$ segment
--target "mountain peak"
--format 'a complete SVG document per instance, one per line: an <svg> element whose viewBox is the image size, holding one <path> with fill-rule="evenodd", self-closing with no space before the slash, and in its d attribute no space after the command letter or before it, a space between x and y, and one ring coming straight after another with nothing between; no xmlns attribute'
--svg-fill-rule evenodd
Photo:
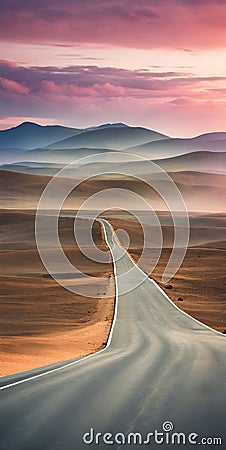
<svg viewBox="0 0 226 450"><path fill-rule="evenodd" d="M129 127L128 125L121 122L118 122L114 123L108 123L100 125L98 128L109 127Z"/></svg>
<svg viewBox="0 0 226 450"><path fill-rule="evenodd" d="M93 130L109 128L129 128L129 125L125 124L121 122L117 122L119 123L105 123L100 125L94 126L90 126L92 127L87 128L87 130Z"/></svg>
<svg viewBox="0 0 226 450"><path fill-rule="evenodd" d="M33 127L40 127L42 126L34 122L26 121L24 122L23 122L16 127L22 127L26 128Z"/></svg>
<svg viewBox="0 0 226 450"><path fill-rule="evenodd" d="M23 149L23 150L46 146L59 140L65 139L71 136L74 136L81 131L73 128L69 128L61 126L43 126L33 122L25 121L15 127L5 130L0 130L0 148L12 148Z"/></svg>

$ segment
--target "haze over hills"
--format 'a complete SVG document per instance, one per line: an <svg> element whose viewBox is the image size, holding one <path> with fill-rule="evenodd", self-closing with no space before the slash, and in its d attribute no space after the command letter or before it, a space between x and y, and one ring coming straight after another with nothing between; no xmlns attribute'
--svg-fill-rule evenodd
<svg viewBox="0 0 226 450"><path fill-rule="evenodd" d="M226 151L226 132L207 133L196 137L187 139L175 138L171 138L155 131L140 127L132 127L122 123L109 123L83 129L65 127L58 125L43 126L30 122L24 122L18 126L7 130L0 131L0 154L1 162L7 162L7 154L8 156L8 162L13 161L13 157L30 150L35 150L37 155L37 151L42 153L47 150L70 150L82 148L123 150L153 159L166 158L196 151L202 151L206 150L215 152ZM28 160L27 156L22 159Z"/></svg>
<svg viewBox="0 0 226 450"><path fill-rule="evenodd" d="M34 151L27 152L24 156L29 157L27 161L19 161L9 164L3 164L0 168L3 170L17 171L27 173L37 173L42 174L42 168L45 169L45 173L53 176L55 167L54 166L63 168L68 163L76 161L74 167L80 167L78 176L90 175L94 166L98 169L104 172L106 169L119 172L128 173L133 173L134 175L141 176L150 172L150 164L148 160L137 160L134 156L134 161L124 162L120 162L120 152L116 152L118 155L118 161L112 163L111 158L112 151L107 149L82 149L60 150L56 150L44 151L41 153ZM226 174L226 152L217 152L199 151L168 158L154 160L153 162L159 166L167 172L193 171L197 172L206 172L218 174ZM103 155L97 162L88 161L88 165L82 158L96 154ZM82 162L85 162L87 166L81 167Z"/></svg>
<svg viewBox="0 0 226 450"><path fill-rule="evenodd" d="M61 169L65 166L59 163L53 163L41 162L42 163L35 162L28 162L24 161L26 162L20 162L9 164L4 164L0 166L0 169L8 172L14 172L33 175L48 176L53 176L61 170Z"/></svg>
<svg viewBox="0 0 226 450"><path fill-rule="evenodd" d="M160 139L165 139L166 136L154 131L150 130L140 127L123 127L125 126L113 127L108 127L100 128L90 131L89 130L77 136L74 136L47 146L48 149L69 149L82 147L97 148L124 149L128 147L128 146L142 144L146 142L153 141Z"/></svg>
<svg viewBox="0 0 226 450"><path fill-rule="evenodd" d="M140 155L144 154L149 159L158 160L168 159L174 157L196 152L190 159L191 161L194 157L197 161L198 152L209 150L203 156L199 155L199 159L203 159L207 156L208 162L211 157L210 152L216 153L218 159L217 153L226 152L226 132L208 133L188 139L171 138L155 131L140 127L131 127L123 123L103 124L99 126L86 129L80 129L63 127L58 125L54 126L43 126L29 122L24 122L18 126L7 130L0 131L0 154L8 153L11 162L11 156L15 157L14 161L41 161L58 162L68 162L74 157L80 157L88 155L94 152L106 152L110 150L118 151L123 150ZM171 163L179 161L171 159ZM63 136L64 138L58 141L58 138ZM158 163L165 165L164 161ZM190 168L185 167L184 171Z"/></svg>
<svg viewBox="0 0 226 450"><path fill-rule="evenodd" d="M169 173L169 171L194 170L211 172L220 173L226 173L226 152L218 152L200 151L180 155L176 157L168 158L157 160L154 161Z"/></svg>
<svg viewBox="0 0 226 450"><path fill-rule="evenodd" d="M26 195L23 175L32 176L32 184L38 187L42 177L42 184L61 170L65 165L85 157L98 154L100 158L97 163L96 158L83 167L80 161L68 169L66 176L75 178L79 180L92 176L94 169L100 172L110 171L111 175L101 176L95 182L97 187L105 189L106 184L110 186L118 182L136 188L144 197L152 200L156 208L162 208L161 202L148 192L135 181L131 182L126 174L138 177L148 176L152 178L149 161L142 160L138 161L136 155L145 155L148 160L153 160L159 169L167 171L179 187L189 209L194 210L222 211L226 210L223 200L226 196L226 133L222 132L204 134L190 139L180 139L170 138L160 133L140 127L131 127L122 123L105 124L87 129L79 129L56 126L49 126L45 127L28 122L11 129L0 132L0 138L1 178L5 173L4 178L9 190L10 181L14 183L17 174L18 189ZM121 151L134 154L134 160L129 162L123 162ZM1 149L6 144L13 144L13 149ZM86 185L87 195L91 194L90 186ZM116 155L116 162L111 156L112 150ZM43 142L41 147L37 148L37 142ZM154 177L158 178L158 169ZM59 136L64 138L58 142ZM123 174L120 180L119 172ZM47 146L42 145L48 141ZM12 197L9 202L14 202Z"/></svg>
<svg viewBox="0 0 226 450"><path fill-rule="evenodd" d="M165 158L171 156L178 156L187 153L197 151L204 151L206 150L214 152L226 151L226 133L211 133L203 135L193 138L186 139L176 138L171 138L147 143L136 146L131 147L126 150L129 152L134 153L148 157L152 159Z"/></svg>
<svg viewBox="0 0 226 450"><path fill-rule="evenodd" d="M188 211L207 212L217 213L226 211L224 199L226 198L226 175L221 175L220 182L211 177L209 182L209 174L201 174L204 185L198 186L195 183L199 177L199 173L193 173L194 184L187 183L186 174L183 178L183 173L179 171L179 179L177 171L169 174L177 185L185 201ZM6 171L2 171L0 179L0 186L2 194L2 198L1 202L2 208L25 209L36 209L41 195L46 185L51 179L44 170L42 175L35 175ZM166 205L157 192L146 184L134 178L116 179L108 177L98 177L82 183L68 198L64 205L64 209L75 209L80 208L83 202L97 192L108 189L115 188L120 188L135 192L151 204L152 208L158 211L163 211L167 210ZM104 201L102 195L97 202L92 203L93 208L108 209L110 199L114 200L114 192L107 195L111 195ZM225 240L225 223L217 236L217 240ZM128 204L128 209L140 210L140 203L132 203ZM59 185L59 190L64 187L66 179L62 178ZM161 188L165 184L165 192L168 192L167 182L159 181ZM72 178L69 182L73 190L74 182ZM52 202L48 207L52 209ZM170 199L168 194L167 200ZM56 196L60 194L56 192Z"/></svg>
<svg viewBox="0 0 226 450"><path fill-rule="evenodd" d="M225 164L225 156L226 152L196 151L192 151L187 153L183 153L176 156L172 155L168 155L167 157L152 157L152 155L146 155L146 159L152 160L166 170L197 170L224 173L226 169ZM97 154L107 155L113 149L101 148L79 148L75 149L56 149L58 150L51 149L47 151L44 149L38 149L26 152L18 158L14 159L14 161L22 161L47 162L51 163L52 162L66 164L74 161L80 158ZM134 159L138 160L136 156L143 156L143 154L138 152L130 152L128 149L128 153L134 154ZM118 154L118 162L120 163L120 150L115 150Z"/></svg>

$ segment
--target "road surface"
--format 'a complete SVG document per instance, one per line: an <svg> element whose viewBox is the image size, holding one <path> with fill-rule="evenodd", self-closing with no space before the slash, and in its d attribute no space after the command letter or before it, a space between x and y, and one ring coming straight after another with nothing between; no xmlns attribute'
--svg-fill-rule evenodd
<svg viewBox="0 0 226 450"><path fill-rule="evenodd" d="M3 378L1 382L5 388L0 390L0 450L77 450L89 448L181 448L200 448L200 439L210 437L221 437L223 442L222 446L213 444L207 447L226 449L226 433L225 420L226 398L226 337L209 329L178 310L166 297L153 281L148 279L141 285L131 292L121 295L125 288L125 283L131 284L128 274L127 282L119 282L119 275L135 266L126 252L114 265L117 290L117 301L115 317L107 348L100 352L75 362L50 368L40 374L40 369L32 371L28 380L24 374ZM197 445L186 442L186 446L168 444L166 440L172 438L172 432L162 434L165 443L159 444L152 439L162 440L161 434L153 436L147 433L163 432L164 422L172 422L175 431L186 434L195 433ZM103 220L107 240L115 260L121 250L114 238L109 223ZM141 272L136 267L132 276L139 279ZM140 435L146 441L146 445L140 445ZM135 436L129 433L141 433Z"/></svg>

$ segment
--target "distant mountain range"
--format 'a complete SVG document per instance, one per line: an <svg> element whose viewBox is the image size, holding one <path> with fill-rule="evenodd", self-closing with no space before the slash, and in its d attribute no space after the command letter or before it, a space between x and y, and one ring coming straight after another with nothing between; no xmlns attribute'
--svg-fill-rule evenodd
<svg viewBox="0 0 226 450"><path fill-rule="evenodd" d="M71 128L59 125L50 125L44 126L31 122L24 122L19 125L15 127L8 129L4 130L0 130L0 149L15 149L20 150L32 149L41 147L45 147L56 142L61 141L70 137L81 133L88 132L94 130L112 128L129 128L129 126L125 124L121 123L110 124L110 123L101 125L96 127L91 127L84 129L75 128Z"/></svg>
<svg viewBox="0 0 226 450"><path fill-rule="evenodd" d="M29 122L25 122L17 126L10 129L0 131L0 148L15 148L24 150L29 149L46 146L58 140L64 139L77 134L81 132L81 130L73 128L69 128L61 126L56 125L46 126L42 126L35 123Z"/></svg>
<svg viewBox="0 0 226 450"><path fill-rule="evenodd" d="M153 177L150 172L150 160L169 173L177 184L190 210L205 210L218 211L226 209L224 205L226 196L226 132L207 133L190 139L173 138L149 129L129 126L123 123L108 123L95 127L90 127L86 129L70 128L57 125L43 126L29 122L25 122L18 126L7 130L0 131L0 166L2 183L4 179L7 186L4 191L9 199L10 184L13 180L15 189L18 181L18 189L30 198L26 191L28 182L37 187L39 193L39 182L45 184L50 176L54 175L67 164L78 159L97 154L101 155L99 162L92 162L83 168L80 161L77 162L77 170L71 167L66 174L81 179L92 176L94 167L99 172L105 173L106 169L113 174L95 181L96 188L107 185L112 186L122 181L126 186L137 188L141 195L155 201L154 206L158 208L159 202L136 179L136 177L148 176ZM127 163L122 163L121 152L126 152L134 154L134 161ZM120 181L114 172L132 174L134 180L124 175ZM109 155L113 150L117 156L117 162L112 163ZM138 162L135 155L146 157ZM87 184L87 195L91 190L91 185ZM14 202L12 196L9 202Z"/></svg>
<svg viewBox="0 0 226 450"><path fill-rule="evenodd" d="M207 133L190 139L173 138L152 130L140 127L131 127L123 123L109 123L83 129L66 127L58 125L53 125L43 126L30 122L25 122L13 128L5 130L0 130L0 156L11 153L15 154L29 150L37 149L56 150L68 150L80 148L92 148L101 149L126 150L131 153L135 153L153 159L166 158L172 156L176 156L190 152L207 150L217 152L226 151L226 132Z"/></svg>

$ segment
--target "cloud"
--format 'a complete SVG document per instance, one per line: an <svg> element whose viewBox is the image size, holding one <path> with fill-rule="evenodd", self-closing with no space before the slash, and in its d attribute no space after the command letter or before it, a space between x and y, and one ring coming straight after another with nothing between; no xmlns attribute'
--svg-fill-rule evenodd
<svg viewBox="0 0 226 450"><path fill-rule="evenodd" d="M196 96L205 89L222 88L221 84L226 81L226 77L219 77L215 76L207 77L201 77L193 76L189 73L171 72L156 72L146 69L133 70L109 67L74 65L63 67L52 66L34 67L24 67L19 65L11 64L12 62L0 61L1 84L2 88L9 91L20 94L27 94L39 96L54 95L58 96L89 97L112 98L121 96L138 98L175 97L184 96L185 93Z"/></svg>
<svg viewBox="0 0 226 450"><path fill-rule="evenodd" d="M15 81L0 77L0 85L2 89L3 90L16 93L19 94L25 95L29 94L30 91L28 87L22 85L22 84Z"/></svg>
<svg viewBox="0 0 226 450"><path fill-rule="evenodd" d="M81 43L103 44L139 48L181 47L186 49L195 48L208 48L225 47L226 43L225 25L226 15L225 0L160 0L109 0L47 0L9 0L1 5L0 28L0 39L15 42L60 44L64 46Z"/></svg>
<svg viewBox="0 0 226 450"><path fill-rule="evenodd" d="M69 97L73 96L78 97L92 97L111 98L125 95L125 90L119 86L115 86L108 82L101 85L95 82L92 86L79 86L75 84L57 84L53 81L49 81L43 80L42 82L43 92L46 92L48 94L69 96Z"/></svg>
<svg viewBox="0 0 226 450"><path fill-rule="evenodd" d="M194 105L195 102L188 98L184 97L179 97L174 99L169 102L170 103L176 106L177 106L181 107L180 106L184 107L185 106L189 106Z"/></svg>
<svg viewBox="0 0 226 450"><path fill-rule="evenodd" d="M78 65L72 65L64 67L50 66L37 67L33 66L29 67L13 64L9 61L0 61L0 91L1 113L4 120L11 117L35 117L56 119L56 121L78 126L90 125L107 121L115 121L130 122L136 124L146 124L150 121L149 126L169 133L171 129L178 128L182 131L191 127L197 131L201 124L210 125L212 120L211 128L219 129L226 120L226 100L224 89L226 77L198 77L189 73L154 71L145 69L133 70L110 67L105 67ZM161 129L165 122L169 128Z"/></svg>

